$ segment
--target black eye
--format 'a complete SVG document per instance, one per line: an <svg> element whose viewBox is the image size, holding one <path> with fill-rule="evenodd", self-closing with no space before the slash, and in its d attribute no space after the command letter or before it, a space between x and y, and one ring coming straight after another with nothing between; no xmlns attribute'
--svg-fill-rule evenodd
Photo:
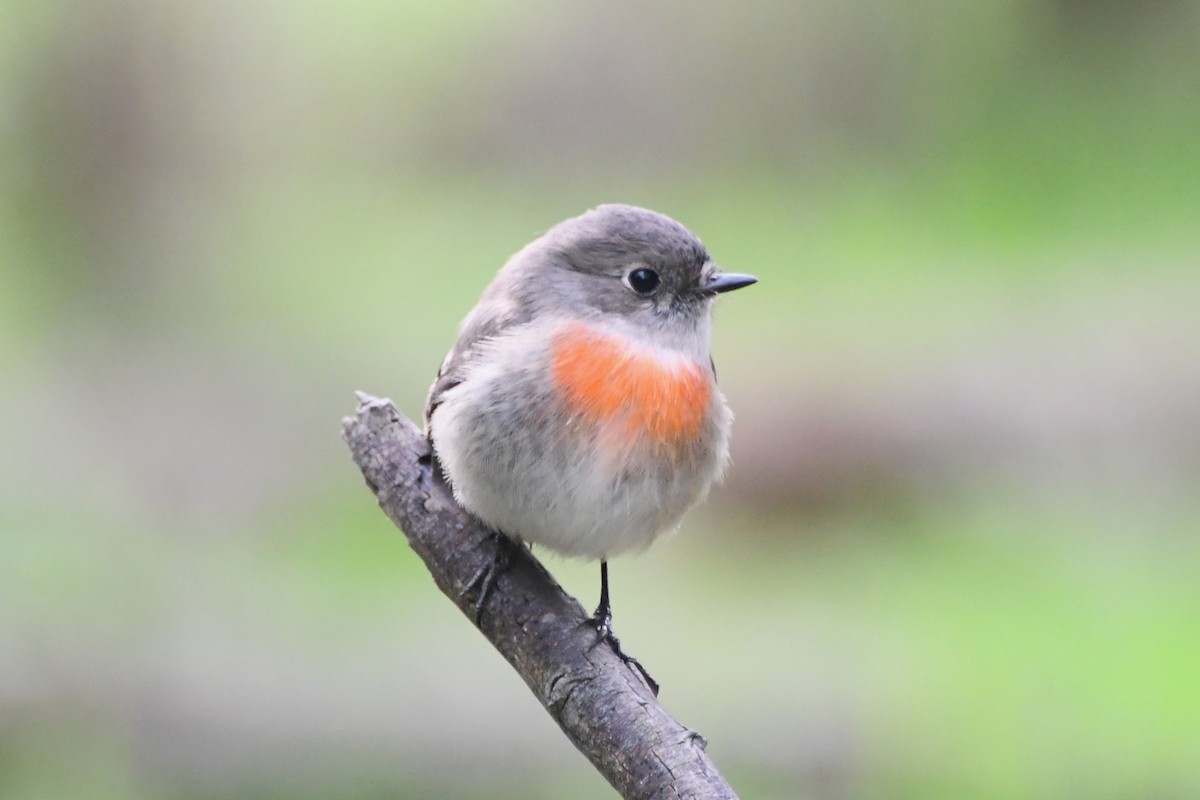
<svg viewBox="0 0 1200 800"><path fill-rule="evenodd" d="M629 287L638 294L649 295L659 286L660 278L657 272L651 269L645 268L638 268L630 272L626 277L626 282Z"/></svg>

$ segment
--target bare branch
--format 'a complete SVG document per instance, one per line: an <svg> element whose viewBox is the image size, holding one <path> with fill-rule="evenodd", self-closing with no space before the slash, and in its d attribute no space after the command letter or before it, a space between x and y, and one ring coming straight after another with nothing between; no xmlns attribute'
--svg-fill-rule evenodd
<svg viewBox="0 0 1200 800"><path fill-rule="evenodd" d="M669 716L640 678L599 638L580 604L564 592L538 561L523 548L515 548L510 568L499 576L480 617L479 629L516 671L578 749L625 798L737 798L705 753L705 739ZM492 548L483 544L490 531L456 504L447 486L431 470L429 444L420 430L398 412L390 401L361 394L357 417L343 420L343 437L385 513L400 527L444 594L473 622L475 618L474 594L463 597L463 589L493 557Z"/></svg>

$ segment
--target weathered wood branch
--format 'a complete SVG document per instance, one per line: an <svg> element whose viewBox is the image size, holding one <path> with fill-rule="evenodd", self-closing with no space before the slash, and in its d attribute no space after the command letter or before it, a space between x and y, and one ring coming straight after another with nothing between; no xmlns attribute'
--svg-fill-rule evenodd
<svg viewBox="0 0 1200 800"><path fill-rule="evenodd" d="M704 737L678 723L662 708L644 682L597 635L581 605L562 590L545 569L525 548L515 548L510 568L500 574L480 616L478 628L514 668L571 741L624 798L737 798L706 754ZM343 420L343 437L382 509L404 533L444 594L475 624L475 593L462 591L493 558L493 548L484 543L490 531L456 504L448 487L431 469L429 444L421 431L397 411L391 401L360 394L357 416Z"/></svg>

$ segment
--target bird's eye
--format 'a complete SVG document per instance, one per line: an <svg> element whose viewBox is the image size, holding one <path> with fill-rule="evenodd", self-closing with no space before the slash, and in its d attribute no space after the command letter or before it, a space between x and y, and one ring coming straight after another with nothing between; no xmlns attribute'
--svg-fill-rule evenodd
<svg viewBox="0 0 1200 800"><path fill-rule="evenodd" d="M637 268L628 273L625 279L626 284L635 292L642 295L649 295L660 285L660 276L656 271L646 268Z"/></svg>

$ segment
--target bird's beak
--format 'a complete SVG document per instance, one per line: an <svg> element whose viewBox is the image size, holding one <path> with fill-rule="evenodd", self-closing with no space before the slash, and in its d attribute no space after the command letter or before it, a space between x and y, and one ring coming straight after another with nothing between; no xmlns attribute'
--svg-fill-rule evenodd
<svg viewBox="0 0 1200 800"><path fill-rule="evenodd" d="M757 282L757 278L746 274L728 273L718 273L709 277L704 287L704 292L712 294L723 293L748 286Z"/></svg>

